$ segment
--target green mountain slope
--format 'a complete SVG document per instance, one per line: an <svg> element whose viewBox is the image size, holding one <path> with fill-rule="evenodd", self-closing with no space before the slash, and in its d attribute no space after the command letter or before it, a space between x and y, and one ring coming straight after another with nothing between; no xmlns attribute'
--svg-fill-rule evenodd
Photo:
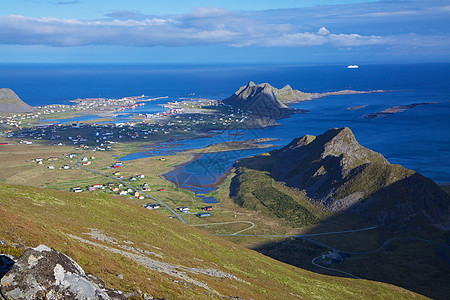
<svg viewBox="0 0 450 300"><path fill-rule="evenodd" d="M412 218L423 217L432 223L449 224L450 197L432 181L411 170L398 165L392 165L380 154L363 147L357 141L349 128L331 129L319 136L307 136L293 140L290 144L282 148L263 155L241 160L237 165L238 169L237 176L233 179L232 193L238 203L252 202L255 198L250 196L259 193L254 190L244 196L241 189L245 180L245 170L253 170L264 171L270 178L302 191L311 204L321 207L323 211L334 213L348 211L365 218L367 222L377 225L382 224L391 224L406 225ZM298 214L304 214L304 210L299 209Z"/></svg>
<svg viewBox="0 0 450 300"><path fill-rule="evenodd" d="M17 253L23 246L32 247L44 244L66 254L79 263L84 270L102 278L108 286L127 292L139 290L151 296L172 299L220 299L224 297L239 297L255 299L296 299L300 298L341 299L366 299L371 298L394 299L421 298L421 296L389 284L320 275L284 264L166 217L157 212L150 211L118 198L101 193L81 194L14 185L0 184L0 238L10 245L17 244L19 248L4 246L0 247L3 252Z"/></svg>

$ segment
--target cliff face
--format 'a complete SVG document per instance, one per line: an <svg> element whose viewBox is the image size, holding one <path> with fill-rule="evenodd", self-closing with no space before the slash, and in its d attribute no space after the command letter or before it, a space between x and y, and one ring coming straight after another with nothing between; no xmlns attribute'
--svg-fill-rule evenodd
<svg viewBox="0 0 450 300"><path fill-rule="evenodd" d="M10 89L6 88L2 88L1 90L0 88L0 112L9 113L15 113L32 112L36 110L34 107L32 107L24 102Z"/></svg>
<svg viewBox="0 0 450 300"><path fill-rule="evenodd" d="M274 93L273 87L266 83L257 85L253 82L249 82L247 85L242 87L231 96L223 101L223 103L229 105L234 108L249 112L255 115L273 119L277 119L285 117L293 112L285 105L278 100Z"/></svg>
<svg viewBox="0 0 450 300"><path fill-rule="evenodd" d="M272 151L269 156L271 161L270 174L275 180L285 182L288 186L302 190L312 202L320 205L323 209L334 212L348 211L364 217L372 224L394 224L399 223L406 224L416 217L425 218L432 223L448 223L450 197L432 181L413 171L398 165L391 165L382 155L360 145L349 128L330 129L320 136L305 136L294 140L288 145L278 150Z"/></svg>

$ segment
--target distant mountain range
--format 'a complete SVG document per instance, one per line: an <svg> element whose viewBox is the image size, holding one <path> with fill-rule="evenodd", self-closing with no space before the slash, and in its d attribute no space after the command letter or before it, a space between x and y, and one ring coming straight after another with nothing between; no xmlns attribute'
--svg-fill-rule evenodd
<svg viewBox="0 0 450 300"><path fill-rule="evenodd" d="M308 135L295 139L288 145L272 152L239 161L235 166L269 172L270 176L277 181L283 182L288 186L302 191L309 201L327 211L335 213L342 212L349 212L365 218L369 224L396 224L405 225L415 218L421 218L435 224L448 225L450 220L449 215L450 196L432 181L413 171L398 165L390 164L382 155L360 145L349 128L334 128L316 137ZM235 190L238 180L242 185L242 177L245 172L241 171L235 179Z"/></svg>
<svg viewBox="0 0 450 300"><path fill-rule="evenodd" d="M11 89L7 88L3 88L1 89L0 90L0 112L7 113L17 113L32 112L36 110L37 109L27 104L18 97Z"/></svg>

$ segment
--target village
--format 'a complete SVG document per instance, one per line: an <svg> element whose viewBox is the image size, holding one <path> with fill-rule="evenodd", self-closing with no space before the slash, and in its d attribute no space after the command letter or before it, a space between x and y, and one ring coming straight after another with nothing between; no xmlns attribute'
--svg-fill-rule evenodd
<svg viewBox="0 0 450 300"><path fill-rule="evenodd" d="M248 114L240 110L235 110L214 100L201 99L197 100L168 102L164 105L167 111L150 114L137 113L127 121L122 122L106 121L102 122L78 121L63 123L64 119L59 122L46 123L46 120L52 118L55 114L70 111L88 110L92 113L100 108L111 111L111 109L120 110L144 105L144 103L136 103L136 96L114 100L108 99L89 99L77 100L77 105L52 105L43 107L32 113L14 114L6 114L0 115L0 135L9 138L19 138L23 144L31 144L38 140L48 141L57 146L66 145L95 146L97 150L104 151L110 148L110 144L115 142L135 140L165 140L188 136L195 132L203 133L214 130L220 130L232 128L246 127L251 119ZM25 120L36 119L32 124Z"/></svg>
<svg viewBox="0 0 450 300"><path fill-rule="evenodd" d="M145 114L139 113L131 117L129 121L121 122L103 122L75 121L63 123L64 119L59 122L45 122L58 115L68 117L74 112L112 111L116 112L143 106L145 102L135 103L145 96L116 99L101 99L95 98L74 100L75 105L51 105L39 108L35 112L0 115L0 136L2 145L19 144L25 147L33 147L40 145L47 147L72 148L73 151L64 152L61 156L35 157L29 160L28 163L39 165L48 172L62 172L47 177L58 179L64 177L68 181L76 170L91 168L100 171L97 161L98 156L112 156L114 145L149 144L217 134L218 130L243 127L250 116L240 110L234 110L216 100L200 99L169 102L163 105L166 110L160 113ZM147 176L141 173L129 174L124 166L125 162L117 161L108 166L99 167L108 176L96 182L85 181L80 184L76 184L63 188L74 193L102 193L111 194L131 200L148 209L165 209L158 203L147 202L154 196L167 195L167 187L152 184L146 180ZM171 206L184 215L192 215L202 218L211 216L213 206L186 205L172 197L163 196L173 202ZM159 157L158 161L165 162L166 157ZM84 156L88 151L92 155ZM59 188L58 183L54 187ZM177 203L183 205L177 207Z"/></svg>
<svg viewBox="0 0 450 300"><path fill-rule="evenodd" d="M84 137L79 134L76 136L68 136L67 140L72 142L73 152L65 152L59 157L55 156L47 157L34 157L28 163L39 165L49 170L56 172L60 171L65 172L69 170L84 169L91 166L96 161L97 157L93 155L84 155L88 152L93 153L97 151L111 151L113 146L116 142L109 140L115 136L112 131L95 129L89 137ZM102 192L124 197L127 199L133 198L139 200L144 200L152 198L148 193L158 193L165 192L165 187L151 186L146 180L146 175L141 173L135 174L129 174L124 166L124 162L116 161L108 166L99 168L106 169L109 178L105 178L99 182L90 184L72 186L68 189L73 193L92 192ZM188 215L195 215L199 217L207 217L211 216L212 206L202 207L192 210L187 206L182 206L177 208L181 213ZM46 137L45 132L41 127L37 133L29 130L23 132L18 137ZM130 138L151 132L146 130L137 132L133 130L133 134L122 127L119 132ZM160 204L156 203L144 203L143 207L153 210L162 208ZM20 143L26 145L33 145L31 141L20 140ZM157 161L166 162L166 157L159 157ZM44 142L39 139L38 143ZM70 129L74 128L72 123ZM82 125L78 128L85 128ZM58 139L62 136L56 136Z"/></svg>
<svg viewBox="0 0 450 300"><path fill-rule="evenodd" d="M58 118L62 119L69 118L73 115L89 112L88 113L99 112L103 113L108 112L119 112L128 109L134 109L137 107L142 106L145 104L138 101L142 101L145 97L144 95L136 97L126 97L118 99L98 98L93 98L79 99L68 101L76 104L70 105L58 104L54 104L43 106L38 106L35 111L24 113L16 113L0 114L0 125L3 124L17 128L21 128L35 126L39 126L39 122L45 122L46 119Z"/></svg>

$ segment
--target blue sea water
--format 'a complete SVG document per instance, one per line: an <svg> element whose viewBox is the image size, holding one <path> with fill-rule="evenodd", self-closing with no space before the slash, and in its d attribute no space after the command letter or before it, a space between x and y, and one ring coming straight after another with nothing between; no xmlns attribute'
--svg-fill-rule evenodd
<svg viewBox="0 0 450 300"><path fill-rule="evenodd" d="M283 146L290 142L293 138L307 134L319 134L330 128L348 126L362 145L381 153L391 162L413 169L438 182L450 182L450 70L450 64L414 64L360 65L360 69L347 69L344 65L326 66L281 65L231 66L93 65L0 64L0 87L12 88L24 101L34 106L66 102L71 99L93 97L108 97L115 98L145 94L150 97L168 96L170 98L147 103L141 112L158 112L162 109L158 104L184 97L197 97L224 99L251 80L257 83L268 82L279 89L288 83L295 89L307 92L323 92L347 89L360 90L385 90L391 92L369 94L334 96L297 104L293 107L310 110L305 114L297 114L278 122L282 125L258 130L249 129L241 132L245 135L235 136L225 132L210 138L185 141L177 147L190 149L204 146L216 142L262 137L279 138L278 145ZM203 155L199 160L184 167L194 182L199 180L205 185L221 176L237 158L254 154L259 151ZM382 118L366 119L361 116L396 106L423 102L434 103L420 106ZM125 159L138 158L152 153L143 153ZM358 110L347 110L351 106L366 106Z"/></svg>

